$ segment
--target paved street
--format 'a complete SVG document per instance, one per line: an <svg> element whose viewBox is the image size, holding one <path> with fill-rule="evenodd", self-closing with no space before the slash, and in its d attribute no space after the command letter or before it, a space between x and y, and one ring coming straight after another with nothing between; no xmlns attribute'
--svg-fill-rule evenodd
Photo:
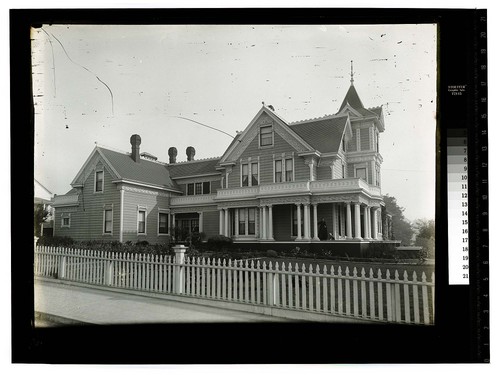
<svg viewBox="0 0 500 375"><path fill-rule="evenodd" d="M44 315L62 323L75 323L79 322L95 324L167 323L187 323L258 322L284 322L290 320L257 314L222 309L174 301L165 300L116 292L112 292L76 286L59 284L54 282L37 280L35 284L35 311L41 313L42 317L37 325L42 326L50 325Z"/></svg>

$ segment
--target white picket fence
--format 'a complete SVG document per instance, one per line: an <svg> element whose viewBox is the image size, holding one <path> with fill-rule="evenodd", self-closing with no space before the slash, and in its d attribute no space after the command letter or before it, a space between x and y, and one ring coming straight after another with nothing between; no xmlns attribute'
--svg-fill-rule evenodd
<svg viewBox="0 0 500 375"><path fill-rule="evenodd" d="M185 247L176 248L176 257L139 254L131 254L47 247L35 247L35 276L55 278L103 286L170 294L264 306L383 322L430 325L434 323L435 277L433 272L430 282L424 272L419 280L415 271L410 277L405 270L401 278L396 270L392 276L388 269L384 276L380 270L353 269L329 266L302 267L269 262L213 259L184 257Z"/></svg>

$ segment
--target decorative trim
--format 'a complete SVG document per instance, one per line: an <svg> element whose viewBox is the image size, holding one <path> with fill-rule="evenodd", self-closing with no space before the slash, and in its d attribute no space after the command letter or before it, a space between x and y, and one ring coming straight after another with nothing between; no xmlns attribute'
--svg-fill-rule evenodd
<svg viewBox="0 0 500 375"><path fill-rule="evenodd" d="M310 203L310 197L308 196L288 196L286 197L280 197L266 198L260 199L260 206L277 205L289 204L306 203Z"/></svg>
<svg viewBox="0 0 500 375"><path fill-rule="evenodd" d="M315 204L324 203L340 203L338 202L352 203L350 202L356 203L356 202L360 203L362 202L362 198L358 195L353 194L351 195L322 195L318 196L314 195L311 198L311 203Z"/></svg>
<svg viewBox="0 0 500 375"><path fill-rule="evenodd" d="M218 211L218 206L212 205L210 206L201 207L203 206L184 207L174 207L170 208L170 214L194 213L205 212L214 212Z"/></svg>
<svg viewBox="0 0 500 375"><path fill-rule="evenodd" d="M123 190L127 191L132 192L150 195L164 197L170 197L171 195L170 193L166 193L160 192L144 189L127 186L123 186Z"/></svg>

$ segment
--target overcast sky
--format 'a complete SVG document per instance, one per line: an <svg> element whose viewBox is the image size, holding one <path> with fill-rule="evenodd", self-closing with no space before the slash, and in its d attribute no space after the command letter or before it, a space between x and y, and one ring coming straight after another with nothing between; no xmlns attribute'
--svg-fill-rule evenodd
<svg viewBox="0 0 500 375"><path fill-rule="evenodd" d="M380 137L381 153L384 159L382 166L382 192L396 197L409 220L434 217L435 159L436 47L436 25L320 26L107 26L43 25L43 29L33 30L33 50L35 110L35 178L55 194L63 194L71 188L70 184L96 144L130 152L129 137L136 132L142 139L141 150L155 155L162 161L168 161L167 149L174 145L178 150L178 161L186 160L185 149L190 145L196 149L196 159L221 156L231 141L229 136L178 117L184 117L216 128L233 135L246 127L261 107L261 103L272 104L278 114L289 122L336 113L350 85L350 61L354 60L354 84L366 108L383 105L386 131Z"/></svg>

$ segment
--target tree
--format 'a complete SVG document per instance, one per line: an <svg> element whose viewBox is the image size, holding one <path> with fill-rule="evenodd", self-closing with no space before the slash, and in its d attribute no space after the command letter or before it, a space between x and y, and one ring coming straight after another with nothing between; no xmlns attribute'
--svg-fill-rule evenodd
<svg viewBox="0 0 500 375"><path fill-rule="evenodd" d="M435 256L435 220L418 219L415 225L417 232L415 243L416 246L421 246L426 253L427 257L434 258Z"/></svg>
<svg viewBox="0 0 500 375"><path fill-rule="evenodd" d="M50 214L50 211L47 210L43 204L35 204L34 209L34 235L38 237L42 236L41 235L41 224L46 221Z"/></svg>
<svg viewBox="0 0 500 375"><path fill-rule="evenodd" d="M386 208L387 213L392 216L392 225L393 235L395 240L400 240L402 245L407 246L411 244L414 233L411 225L409 221L405 218L403 213L405 209L399 206L395 197L390 196L386 194L383 198Z"/></svg>

